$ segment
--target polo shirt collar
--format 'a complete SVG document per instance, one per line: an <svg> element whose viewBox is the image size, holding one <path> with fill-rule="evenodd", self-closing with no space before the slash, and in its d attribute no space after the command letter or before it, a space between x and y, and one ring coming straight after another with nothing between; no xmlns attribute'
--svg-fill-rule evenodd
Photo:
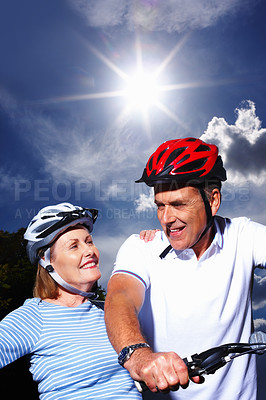
<svg viewBox="0 0 266 400"><path fill-rule="evenodd" d="M223 247L223 235L220 228L218 221L216 217L214 217L214 221L215 235L213 240L209 247L218 246L221 250ZM192 249L179 250L175 250L172 248L167 255L170 254L175 258L176 257L180 257L184 252L186 256L191 251L194 253ZM161 239L163 243L163 245L161 249L162 251L168 247L170 243L165 234L162 230L161 232ZM208 251L208 250L209 249L205 250Z"/></svg>

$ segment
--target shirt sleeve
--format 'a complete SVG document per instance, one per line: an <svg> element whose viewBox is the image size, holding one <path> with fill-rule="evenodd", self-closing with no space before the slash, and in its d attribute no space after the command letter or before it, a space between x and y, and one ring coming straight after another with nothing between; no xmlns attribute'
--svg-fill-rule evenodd
<svg viewBox="0 0 266 400"><path fill-rule="evenodd" d="M254 241L254 258L255 266L260 266L258 267L266 268L266 226L253 222L252 223L253 225L255 230Z"/></svg>
<svg viewBox="0 0 266 400"><path fill-rule="evenodd" d="M250 247L250 243L252 246L252 255L253 263L254 267L266 268L266 226L246 219L245 227L244 229L246 241L246 248Z"/></svg>
<svg viewBox="0 0 266 400"><path fill-rule="evenodd" d="M31 352L39 338L42 327L41 317L36 308L32 305L24 305L9 314L0 322L0 369L19 358Z"/></svg>
<svg viewBox="0 0 266 400"><path fill-rule="evenodd" d="M149 252L147 251L150 243L146 243L138 237L140 235L132 235L123 243L118 252L114 266L112 274L113 275L118 273L127 274L137 279L144 285L145 289L149 288L150 282L150 276L148 268L149 264L148 258L147 256Z"/></svg>

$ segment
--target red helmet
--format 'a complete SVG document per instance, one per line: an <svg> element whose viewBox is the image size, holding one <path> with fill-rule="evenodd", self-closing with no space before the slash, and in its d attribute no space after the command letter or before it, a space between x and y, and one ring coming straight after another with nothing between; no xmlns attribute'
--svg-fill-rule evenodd
<svg viewBox="0 0 266 400"><path fill-rule="evenodd" d="M218 154L218 148L214 145L206 143L199 139L193 138L184 138L182 139L170 140L163 143L157 149L150 157L144 170L142 176L137 182L144 182L149 186L153 186L159 183L164 183L172 181L176 181L181 183L192 181L199 184L212 179L226 181L226 174L221 157Z"/></svg>

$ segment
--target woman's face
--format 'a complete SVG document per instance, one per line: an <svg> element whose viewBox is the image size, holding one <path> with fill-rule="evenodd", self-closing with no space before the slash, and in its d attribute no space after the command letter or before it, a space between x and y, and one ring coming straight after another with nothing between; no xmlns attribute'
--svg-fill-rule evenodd
<svg viewBox="0 0 266 400"><path fill-rule="evenodd" d="M99 252L93 243L92 238L88 230L83 225L76 225L76 226L68 230L59 237L51 248L51 255L52 257L51 262L56 272L69 284L83 291L90 291L93 285L101 276L99 268Z"/></svg>

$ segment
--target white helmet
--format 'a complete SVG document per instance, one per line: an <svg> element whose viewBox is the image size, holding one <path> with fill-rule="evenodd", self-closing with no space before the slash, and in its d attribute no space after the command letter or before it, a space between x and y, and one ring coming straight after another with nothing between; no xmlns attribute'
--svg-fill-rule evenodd
<svg viewBox="0 0 266 400"><path fill-rule="evenodd" d="M57 205L44 207L31 221L24 235L24 239L28 241L27 246L27 252L31 263L35 263L39 262L49 273L56 282L70 291L84 296L88 296L92 293L83 292L78 289L71 286L58 275L50 263L50 247L57 237L67 229L72 226L79 224L85 225L91 234L93 229L93 225L97 218L98 210L94 209L84 208L67 203L61 203ZM40 249L46 250L44 251L45 261L38 255Z"/></svg>
<svg viewBox="0 0 266 400"><path fill-rule="evenodd" d="M85 225L91 233L93 229L93 225L97 218L98 210L79 207L80 206L74 206L69 203L61 203L57 205L44 207L31 221L24 235L24 239L28 241L27 248L28 257L33 264L39 261L38 251L42 248L48 247L57 237L61 233L70 227L79 224Z"/></svg>

